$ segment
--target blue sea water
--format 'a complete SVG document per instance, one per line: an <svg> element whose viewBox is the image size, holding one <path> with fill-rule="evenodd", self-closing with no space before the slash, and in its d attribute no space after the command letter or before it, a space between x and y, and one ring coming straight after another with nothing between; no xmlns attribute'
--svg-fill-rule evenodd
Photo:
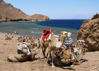
<svg viewBox="0 0 99 71"><path fill-rule="evenodd" d="M72 32L74 41L76 41L77 36L77 32L80 28L81 25L84 20L49 20L51 21L37 22L14 22L4 23L0 23L0 32L4 32L9 33L16 31L20 34L18 35L34 35L38 37L39 37L43 34L42 31L44 29L50 29L51 28L55 34L59 34L61 31L65 31Z"/></svg>
<svg viewBox="0 0 99 71"><path fill-rule="evenodd" d="M66 28L79 30L81 25L84 20L85 19L78 19L80 20L72 19L74 20L69 19L67 20L57 20L45 21L37 23L37 24L45 26L57 27Z"/></svg>

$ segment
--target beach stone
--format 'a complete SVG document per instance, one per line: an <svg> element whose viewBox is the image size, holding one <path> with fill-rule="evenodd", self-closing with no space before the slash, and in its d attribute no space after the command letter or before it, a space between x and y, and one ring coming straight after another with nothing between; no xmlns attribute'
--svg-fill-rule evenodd
<svg viewBox="0 0 99 71"><path fill-rule="evenodd" d="M99 14L97 14L92 17L94 18L84 21L80 28L80 29L77 34L77 38L78 40L82 39L85 40L85 44L86 42L85 47L88 48L89 51L95 51L99 50Z"/></svg>

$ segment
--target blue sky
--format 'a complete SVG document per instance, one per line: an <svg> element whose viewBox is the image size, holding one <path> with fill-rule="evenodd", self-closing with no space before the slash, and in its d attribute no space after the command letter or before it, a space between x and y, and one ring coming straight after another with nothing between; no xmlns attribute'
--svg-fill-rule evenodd
<svg viewBox="0 0 99 71"><path fill-rule="evenodd" d="M36 14L43 14L48 16L52 19L87 19L93 17L91 16L97 13L99 13L99 0L4 0L5 2L10 3L15 7L20 9L24 12L29 15Z"/></svg>

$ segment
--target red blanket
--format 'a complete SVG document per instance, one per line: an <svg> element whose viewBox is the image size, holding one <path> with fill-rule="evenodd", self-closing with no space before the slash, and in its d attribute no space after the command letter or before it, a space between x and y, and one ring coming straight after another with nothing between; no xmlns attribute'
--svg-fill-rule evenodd
<svg viewBox="0 0 99 71"><path fill-rule="evenodd" d="M53 31L45 29L43 31L42 40L43 40L42 44L44 47L44 39L47 39L48 37Z"/></svg>

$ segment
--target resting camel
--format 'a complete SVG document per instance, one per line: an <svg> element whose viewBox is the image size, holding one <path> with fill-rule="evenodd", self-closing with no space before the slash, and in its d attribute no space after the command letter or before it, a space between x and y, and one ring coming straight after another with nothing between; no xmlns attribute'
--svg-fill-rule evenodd
<svg viewBox="0 0 99 71"><path fill-rule="evenodd" d="M65 64L69 64L71 62L74 64L72 66L76 64L80 64L80 60L84 57L83 56L85 53L84 49L86 48L84 48L85 42L84 40L77 40L77 42L76 47L75 47L73 52L71 52L71 49L68 49L63 51L63 58L61 60L62 63ZM74 54L77 53L77 55Z"/></svg>
<svg viewBox="0 0 99 71"><path fill-rule="evenodd" d="M11 54L9 55L7 59L8 59L8 61L14 62L27 61L31 59L33 59L31 60L35 59L35 57L38 53L40 49L38 48L40 47L39 40L37 39L33 42L29 42L31 43L26 42L22 42L18 43L18 45L17 50L18 48L21 52L20 54L19 50L17 53ZM25 53L24 51L25 49Z"/></svg>
<svg viewBox="0 0 99 71"><path fill-rule="evenodd" d="M84 48L85 44L85 41L83 40L77 40L76 48L74 48L74 52L77 52L78 53L76 57L75 55L75 59L78 63L79 65L81 58L82 60L84 53L85 55L86 50L85 49L87 48ZM85 50L85 51L84 52L84 50Z"/></svg>

